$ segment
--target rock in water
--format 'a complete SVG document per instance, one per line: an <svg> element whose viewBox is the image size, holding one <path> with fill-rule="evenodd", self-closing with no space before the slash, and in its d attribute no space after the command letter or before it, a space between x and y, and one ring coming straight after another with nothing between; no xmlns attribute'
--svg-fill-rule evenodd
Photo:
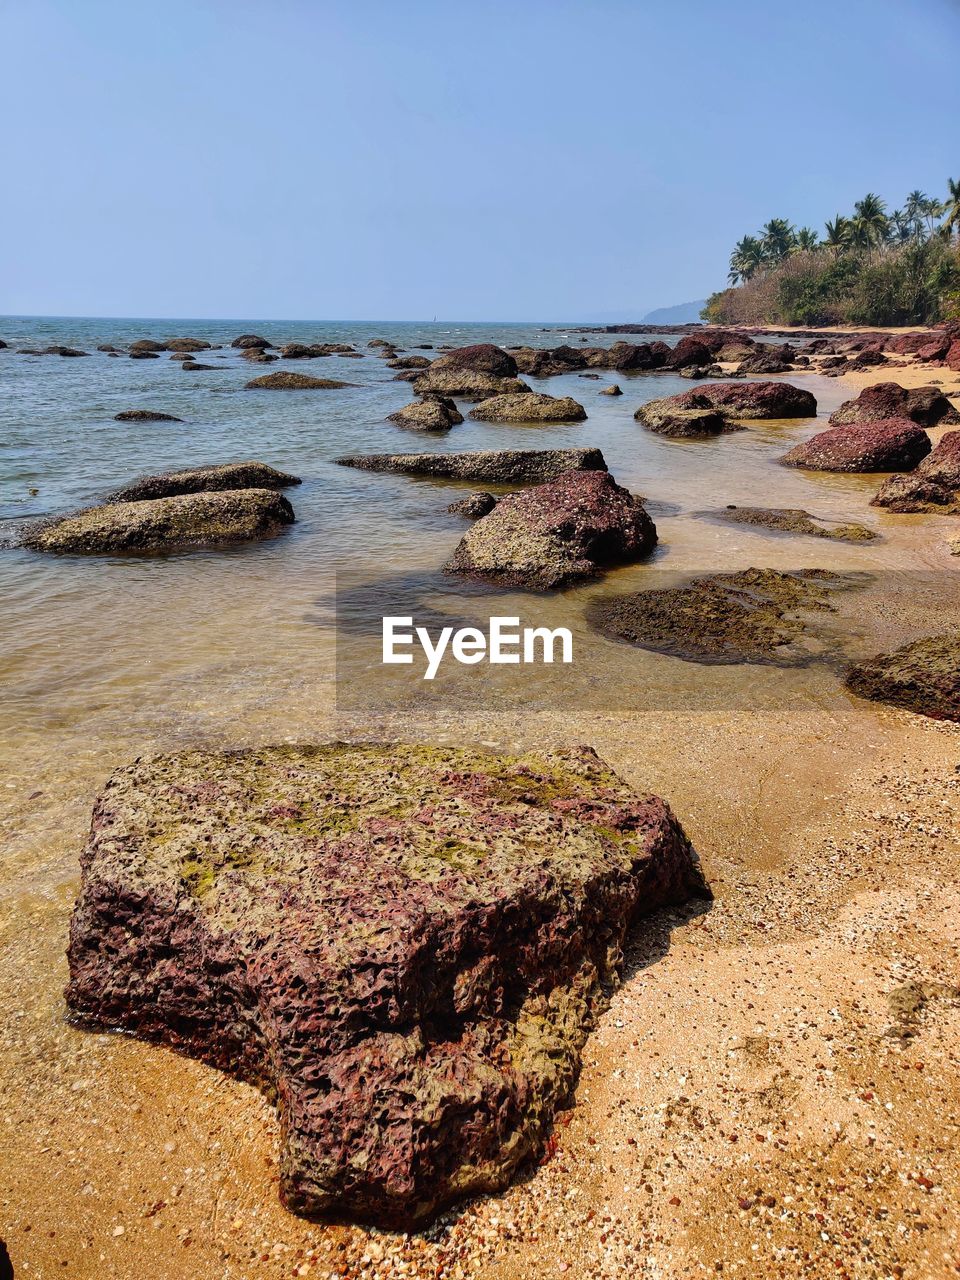
<svg viewBox="0 0 960 1280"><path fill-rule="evenodd" d="M337 464L371 471L394 472L491 483L520 484L540 483L571 470L607 470L601 450L594 448L576 449L483 451L452 453L349 455L336 459Z"/></svg>
<svg viewBox="0 0 960 1280"><path fill-rule="evenodd" d="M447 512L472 519L478 519L488 514L493 510L497 503L497 499L493 494L486 492L476 492L448 505Z"/></svg>
<svg viewBox="0 0 960 1280"><path fill-rule="evenodd" d="M893 475L883 482L871 504L899 513L936 512L960 512L960 431L951 431L943 435L935 448L910 473Z"/></svg>
<svg viewBox="0 0 960 1280"><path fill-rule="evenodd" d="M432 367L438 370L468 370L504 378L512 378L517 376L517 362L511 354L492 344L477 344L452 350L436 358Z"/></svg>
<svg viewBox="0 0 960 1280"><path fill-rule="evenodd" d="M444 570L536 590L554 589L599 575L606 567L635 560L651 552L657 541L656 528L641 500L616 484L607 471L570 471L546 483L505 497L466 533Z"/></svg>
<svg viewBox="0 0 960 1280"><path fill-rule="evenodd" d="M894 418L833 427L796 446L780 459L783 465L813 470L854 473L911 470L931 451L931 441L926 432L909 418Z"/></svg>
<svg viewBox="0 0 960 1280"><path fill-rule="evenodd" d="M233 339L231 343L231 347L243 350L254 349L266 349L272 346L270 342L261 336L252 334L243 334Z"/></svg>
<svg viewBox="0 0 960 1280"><path fill-rule="evenodd" d="M802 509L774 509L731 505L724 509L710 514L724 521L758 527L778 532L805 535L851 542L868 541L876 538L876 532L863 525L854 523L834 525L825 522Z"/></svg>
<svg viewBox="0 0 960 1280"><path fill-rule="evenodd" d="M507 395L532 394L530 387L517 377L505 377L478 370L467 368L446 367L438 368L439 360L433 363L430 368L418 374L415 370L406 372L414 376L413 381L414 390L420 395L437 394L444 396L480 401L493 396Z"/></svg>
<svg viewBox="0 0 960 1280"><path fill-rule="evenodd" d="M202 492L142 501L108 503L53 520L38 522L26 531L21 544L33 550L74 554L145 553L211 547L272 536L294 521L294 512L285 497L267 489L244 489L224 492Z"/></svg>
<svg viewBox="0 0 960 1280"><path fill-rule="evenodd" d="M484 399L477 408L470 411L469 418L481 421L507 423L512 422L572 422L584 420L587 415L582 405L570 397L554 397L537 393L530 392L523 394L498 395Z"/></svg>
<svg viewBox="0 0 960 1280"><path fill-rule="evenodd" d="M416 1225L456 1198L505 1187L521 1163L541 1151L555 1113L571 1096L587 1031L603 1000L603 984L618 978L626 932L639 915L709 893L686 835L662 800L635 795L591 750L516 757L454 748L333 744L217 753L193 752L134 763L114 773L96 802L70 934L68 1004L76 1018L92 1028L119 1028L164 1043L261 1087L277 1104L281 1121L280 1195L286 1207L301 1213L345 1215L395 1228Z"/></svg>
<svg viewBox="0 0 960 1280"><path fill-rule="evenodd" d="M114 420L121 422L172 422L176 423L183 422L179 417L162 412L143 409L122 411L114 416Z"/></svg>
<svg viewBox="0 0 960 1280"><path fill-rule="evenodd" d="M133 502L194 493L249 489L278 489L300 484L301 479L255 460L182 470L143 477L131 485L114 492L109 497L110 502Z"/></svg>
<svg viewBox="0 0 960 1280"><path fill-rule="evenodd" d="M671 438L692 439L710 437L743 429L740 424L732 420L723 412L707 406L703 407L677 408L672 402L676 397L650 401L638 409L633 416L651 431Z"/></svg>
<svg viewBox="0 0 960 1280"><path fill-rule="evenodd" d="M297 372L285 371L277 371L254 379L246 384L246 389L334 389L347 387L352 384L333 379L319 378Z"/></svg>
<svg viewBox="0 0 960 1280"><path fill-rule="evenodd" d="M881 654L853 666L848 671L845 682L850 690L861 697L901 707L935 719L960 721L960 637L954 634L927 637L905 645L889 654Z"/></svg>
<svg viewBox="0 0 960 1280"><path fill-rule="evenodd" d="M463 418L452 399L436 396L413 402L388 416L388 420L408 429L431 431L444 431L463 422Z"/></svg>
<svg viewBox="0 0 960 1280"><path fill-rule="evenodd" d="M592 600L586 611L587 620L599 633L630 642L641 648L705 664L763 663L781 666L806 665L813 655L801 645L806 628L801 614L809 610L830 609L829 589L847 584L838 575L822 570L804 570L792 573L752 568L741 571L696 579L685 586L645 591Z"/></svg>
<svg viewBox="0 0 960 1280"><path fill-rule="evenodd" d="M601 390L599 394L607 396L616 397L621 396L623 392L618 384L613 384Z"/></svg>
<svg viewBox="0 0 960 1280"><path fill-rule="evenodd" d="M721 411L730 417L748 420L766 420L816 416L816 398L808 391L785 382L771 381L743 382L735 381L713 383L673 396L649 402L642 410L658 409L664 410L711 409Z"/></svg>
<svg viewBox="0 0 960 1280"><path fill-rule="evenodd" d="M829 418L830 425L844 425L906 417L924 427L960 423L960 415L939 389L931 386L907 389L892 381L866 387L857 398L846 401Z"/></svg>

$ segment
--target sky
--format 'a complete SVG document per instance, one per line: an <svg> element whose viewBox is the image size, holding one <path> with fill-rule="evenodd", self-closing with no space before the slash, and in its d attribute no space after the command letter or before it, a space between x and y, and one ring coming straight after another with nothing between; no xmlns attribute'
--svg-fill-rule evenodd
<svg viewBox="0 0 960 1280"><path fill-rule="evenodd" d="M947 177L960 177L958 87L960 0L816 0L782 6L767 0L483 0L336 0L168 0L155 4L89 0L0 0L0 314L299 319L581 320L638 318L651 308L701 298L724 284L731 245L774 215L817 227L870 190L897 206L913 187L943 196Z"/></svg>

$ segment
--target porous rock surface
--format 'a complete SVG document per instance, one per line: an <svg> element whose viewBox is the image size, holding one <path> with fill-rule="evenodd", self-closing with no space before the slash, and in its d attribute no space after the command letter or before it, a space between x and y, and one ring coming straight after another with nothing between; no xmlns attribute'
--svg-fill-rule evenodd
<svg viewBox="0 0 960 1280"><path fill-rule="evenodd" d="M440 431L448 430L453 426L463 422L463 417L453 400L439 396L432 396L411 403L387 416L389 420L400 426L413 430Z"/></svg>
<svg viewBox="0 0 960 1280"><path fill-rule="evenodd" d="M536 590L550 590L597 576L607 567L637 559L651 552L657 541L656 528L640 499L618 485L607 471L569 471L546 483L504 497L465 534L444 570Z"/></svg>
<svg viewBox="0 0 960 1280"><path fill-rule="evenodd" d="M456 367L437 367L439 361L435 361L429 368L418 374L414 371L401 371L401 375L416 374L412 379L414 389L418 395L434 394L476 401L480 401L493 396L532 393L526 383L513 376L502 376L475 369Z"/></svg>
<svg viewBox="0 0 960 1280"><path fill-rule="evenodd" d="M110 495L109 502L132 502L202 492L248 489L279 489L302 483L300 478L257 461L245 461L204 467L186 469L146 476Z"/></svg>
<svg viewBox="0 0 960 1280"><path fill-rule="evenodd" d="M780 459L783 465L813 470L856 473L911 470L930 452L932 445L926 431L908 418L892 418L833 427L796 446Z"/></svg>
<svg viewBox="0 0 960 1280"><path fill-rule="evenodd" d="M348 455L335 459L338 464L371 471L394 472L491 483L540 483L571 470L607 470L601 450L594 448L574 448L572 449L482 451L455 453L379 454Z"/></svg>
<svg viewBox="0 0 960 1280"><path fill-rule="evenodd" d="M960 415L939 388L931 386L906 389L893 381L865 387L858 397L846 401L829 418L831 425L843 425L902 417L907 418L925 427L960 423Z"/></svg>
<svg viewBox="0 0 960 1280"><path fill-rule="evenodd" d="M587 606L587 621L599 632L652 651L706 664L759 663L781 666L805 665L812 656L800 644L806 631L805 612L830 608L829 591L845 584L839 576L823 570L804 570L791 573L768 569L752 568L740 571L695 579L683 586L649 590L594 600Z"/></svg>
<svg viewBox="0 0 960 1280"><path fill-rule="evenodd" d="M319 378L293 371L278 371L255 378L246 384L246 389L279 389L283 390L300 389L335 389L349 386L349 383L334 379Z"/></svg>
<svg viewBox="0 0 960 1280"><path fill-rule="evenodd" d="M114 415L114 420L121 422L170 422L179 423L183 420L165 412L143 409L124 410Z"/></svg>
<svg viewBox="0 0 960 1280"><path fill-rule="evenodd" d="M494 344L475 344L446 352L435 359L432 366L435 370L469 370L499 377L511 378L516 376L518 370L515 357Z"/></svg>
<svg viewBox="0 0 960 1280"><path fill-rule="evenodd" d="M137 761L115 772L96 801L70 933L68 1004L75 1018L94 1029L118 1028L174 1047L260 1087L277 1106L281 1123L280 1194L288 1209L312 1215L336 1214L401 1228L421 1223L449 1201L505 1187L522 1162L542 1151L555 1112L572 1094L590 1021L603 1002L603 984L618 978L626 931L640 915L708 893L694 851L663 801L636 795L591 750L510 756L454 748L334 744L171 756Z"/></svg>
<svg viewBox="0 0 960 1280"><path fill-rule="evenodd" d="M678 397L668 397L649 402L638 409L633 417L651 431L672 438L703 438L743 429L722 411L707 406L678 408L675 402Z"/></svg>
<svg viewBox="0 0 960 1280"><path fill-rule="evenodd" d="M518 422L572 422L584 420L587 416L583 406L571 397L557 397L531 392L523 394L510 394L493 396L485 399L469 413L470 418L481 421L499 423Z"/></svg>
<svg viewBox="0 0 960 1280"><path fill-rule="evenodd" d="M469 494L463 498L448 505L447 512L472 519L478 519L488 514L497 505L497 499L493 494L483 491Z"/></svg>
<svg viewBox="0 0 960 1280"><path fill-rule="evenodd" d="M37 522L24 533L21 544L33 550L77 554L144 553L216 546L273 536L295 519L290 503L276 491L264 489L243 489L223 492L201 492L134 502L112 502L58 518Z"/></svg>
<svg viewBox="0 0 960 1280"><path fill-rule="evenodd" d="M853 523L835 525L826 522L803 509L785 509L730 505L724 509L709 514L728 522L748 525L779 532L820 537L834 540L856 542L873 540L877 535L873 530L861 524Z"/></svg>
<svg viewBox="0 0 960 1280"><path fill-rule="evenodd" d="M881 654L856 664L848 670L845 681L848 688L860 697L901 707L936 719L960 721L960 637L954 633L923 638L907 644L888 654Z"/></svg>
<svg viewBox="0 0 960 1280"><path fill-rule="evenodd" d="M960 512L960 431L952 431L944 434L934 449L910 473L891 475L881 486L871 503L898 513L936 512Z"/></svg>

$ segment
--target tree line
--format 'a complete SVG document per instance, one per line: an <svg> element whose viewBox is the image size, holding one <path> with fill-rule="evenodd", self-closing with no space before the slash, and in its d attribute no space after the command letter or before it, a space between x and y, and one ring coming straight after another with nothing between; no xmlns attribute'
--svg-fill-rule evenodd
<svg viewBox="0 0 960 1280"><path fill-rule="evenodd" d="M948 179L944 200L914 189L899 208L891 210L880 196L870 191L855 203L852 213L837 215L825 223L822 233L808 226L796 228L785 218L772 218L755 234L741 237L729 258L729 288L710 297L703 317L716 322L810 324L844 323L895 324L926 323L960 314L960 180Z"/></svg>

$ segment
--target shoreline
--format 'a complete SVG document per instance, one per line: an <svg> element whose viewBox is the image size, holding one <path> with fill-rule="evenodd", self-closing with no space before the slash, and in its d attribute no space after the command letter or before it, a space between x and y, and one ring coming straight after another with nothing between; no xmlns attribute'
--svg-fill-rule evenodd
<svg viewBox="0 0 960 1280"><path fill-rule="evenodd" d="M133 1040L74 1031L62 1020L63 942L76 879L52 874L42 891L21 894L4 920L4 1023L13 1039L7 1115L20 1118L5 1189L6 1239L25 1276L61 1274L64 1256L76 1260L66 1274L138 1277L147 1255L156 1276L211 1276L465 1277L636 1276L747 1272L751 1256L787 1276L824 1273L838 1264L880 1276L905 1260L913 1275L933 1275L958 1241L960 1084L956 1063L960 1018L953 996L923 997L912 1036L886 1035L897 1019L887 997L912 981L949 988L958 953L956 929L960 727L851 701L845 712L616 715L580 709L563 724L509 714L448 730L527 745L563 733L590 742L629 782L668 797L700 853L718 898L711 912L691 918L662 916L634 945L624 981L588 1042L574 1108L561 1114L554 1157L503 1193L441 1217L439 1226L416 1236L308 1224L284 1212L275 1199L277 1122L270 1106L251 1089L198 1064ZM842 375L852 394L878 380L923 386L938 367L913 363ZM37 833L37 850L74 848L89 814L79 796L70 833ZM331 707L319 705L317 735L333 724ZM401 717L383 729L425 730Z"/></svg>

